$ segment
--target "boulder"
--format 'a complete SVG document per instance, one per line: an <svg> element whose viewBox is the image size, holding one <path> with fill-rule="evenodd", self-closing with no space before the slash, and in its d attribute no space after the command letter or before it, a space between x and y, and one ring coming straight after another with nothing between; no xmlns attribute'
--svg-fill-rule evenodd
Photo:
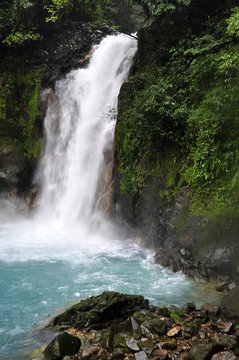
<svg viewBox="0 0 239 360"><path fill-rule="evenodd" d="M98 296L93 296L85 300L81 301L52 320L50 325L59 329L63 328L72 327L79 329L87 328L88 329L100 329L105 328L115 323L118 323L125 320L135 312L143 308L148 308L148 301L143 298L143 296L133 295L126 295L115 292L105 292Z"/></svg>
<svg viewBox="0 0 239 360"><path fill-rule="evenodd" d="M196 310L196 306L194 302L189 302L191 303L187 303L182 307L182 311L183 310L187 312L195 311Z"/></svg>
<svg viewBox="0 0 239 360"><path fill-rule="evenodd" d="M236 358L235 354L233 352L229 351L222 351L224 352L220 352L214 355L213 354L212 360L235 360Z"/></svg>
<svg viewBox="0 0 239 360"><path fill-rule="evenodd" d="M206 303L201 306L201 310L207 314L217 316L219 314L220 310L220 306L219 306L215 304L210 304Z"/></svg>
<svg viewBox="0 0 239 360"><path fill-rule="evenodd" d="M222 305L226 314L229 318L239 318L239 286L238 286L234 288L227 294L227 295L223 297L221 301L221 305Z"/></svg>
<svg viewBox="0 0 239 360"><path fill-rule="evenodd" d="M192 347L190 352L191 358L193 360L202 360L211 359L212 355L217 352L221 350L222 350L222 346L219 345L214 343L199 343L197 344L196 344Z"/></svg>
<svg viewBox="0 0 239 360"><path fill-rule="evenodd" d="M151 319L150 324L159 335L165 335L167 332L167 323L163 320L157 318L152 320Z"/></svg>
<svg viewBox="0 0 239 360"><path fill-rule="evenodd" d="M77 354L81 346L81 340L77 337L70 334L66 332L63 333L58 335L50 342L50 343L46 348L43 353L44 357L45 360L60 360L65 356L69 356Z"/></svg>

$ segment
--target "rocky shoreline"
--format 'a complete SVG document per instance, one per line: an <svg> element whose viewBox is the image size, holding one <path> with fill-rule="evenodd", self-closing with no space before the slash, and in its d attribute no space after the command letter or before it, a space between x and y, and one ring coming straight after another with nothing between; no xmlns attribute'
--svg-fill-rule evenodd
<svg viewBox="0 0 239 360"><path fill-rule="evenodd" d="M218 360L231 360L239 358L239 307L237 299L239 298L239 288L235 288L222 299L221 305L205 304L198 310L194 303L189 303L180 308L174 306L166 307L151 306L141 295L127 295L114 292L105 292L98 296L93 296L74 305L56 317L49 323L48 328L60 332L40 354L31 357L35 360L84 360L88 359L95 360L122 359L151 360L176 359L184 360L188 359L197 360L209 359Z"/></svg>

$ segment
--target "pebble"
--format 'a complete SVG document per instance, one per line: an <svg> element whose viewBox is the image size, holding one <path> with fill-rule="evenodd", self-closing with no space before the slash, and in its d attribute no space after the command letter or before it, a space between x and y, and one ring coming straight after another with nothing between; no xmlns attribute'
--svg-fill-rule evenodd
<svg viewBox="0 0 239 360"><path fill-rule="evenodd" d="M177 335L178 335L181 330L181 326L176 326L172 328L167 332L167 336L172 337L176 336Z"/></svg>
<svg viewBox="0 0 239 360"><path fill-rule="evenodd" d="M135 355L135 359L138 360L147 360L149 359L147 355L144 351L139 351L141 352L137 352Z"/></svg>
<svg viewBox="0 0 239 360"><path fill-rule="evenodd" d="M138 351L141 349L138 347L138 343L134 338L130 338L132 339L126 341L126 344L129 349L133 351Z"/></svg>

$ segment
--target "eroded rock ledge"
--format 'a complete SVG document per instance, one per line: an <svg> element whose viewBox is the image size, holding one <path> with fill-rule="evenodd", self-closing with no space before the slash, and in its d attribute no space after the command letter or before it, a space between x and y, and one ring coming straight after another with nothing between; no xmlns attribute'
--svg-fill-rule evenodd
<svg viewBox="0 0 239 360"><path fill-rule="evenodd" d="M52 320L48 326L54 330L64 331L56 336L37 359L52 360L70 360L89 359L94 360L122 359L151 360L172 359L190 359L194 360L209 359L218 360L226 359L230 360L238 358L239 354L239 313L236 305L236 301L239 291L234 289L232 296L227 296L222 302L223 306L206 304L202 306L200 310L195 308L195 304L189 303L181 308L173 307L161 307L151 306L142 296L134 295L126 295L114 292L105 292L98 296L81 301ZM227 307L230 308L230 318L226 315ZM233 296L234 305L230 302Z"/></svg>

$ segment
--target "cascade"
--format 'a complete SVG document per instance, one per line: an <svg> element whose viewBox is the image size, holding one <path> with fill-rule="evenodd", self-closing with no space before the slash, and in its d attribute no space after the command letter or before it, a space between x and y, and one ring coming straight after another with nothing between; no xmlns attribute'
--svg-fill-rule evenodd
<svg viewBox="0 0 239 360"><path fill-rule="evenodd" d="M118 95L122 84L127 78L130 67L137 48L137 41L124 35L120 34L106 37L100 44L94 48L93 55L87 68L72 71L67 77L57 83L55 97L49 105L45 122L45 134L46 142L43 159L37 174L37 179L41 182L42 192L39 211L40 215L71 223L77 222L89 222L94 212L94 206L97 200L96 195L97 186L104 150L112 144L113 139Z"/></svg>

